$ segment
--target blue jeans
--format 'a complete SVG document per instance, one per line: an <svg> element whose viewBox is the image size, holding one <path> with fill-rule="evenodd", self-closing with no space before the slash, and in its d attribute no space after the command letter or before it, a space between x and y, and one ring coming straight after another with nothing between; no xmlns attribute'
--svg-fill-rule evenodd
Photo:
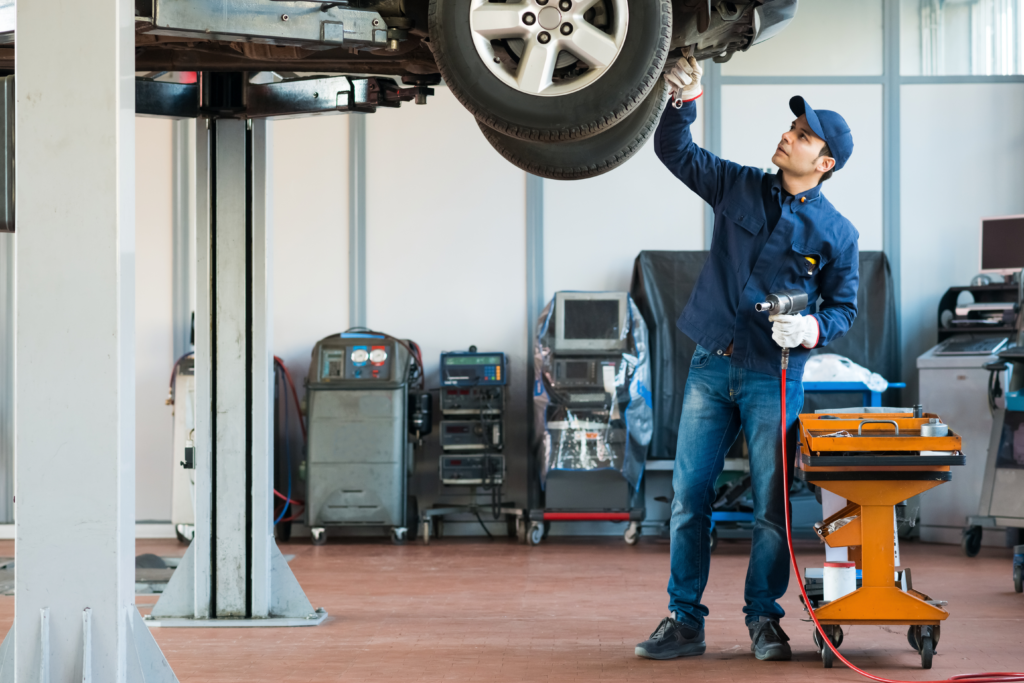
<svg viewBox="0 0 1024 683"><path fill-rule="evenodd" d="M723 469L725 456L743 428L750 451L750 469L755 522L744 592L746 623L756 622L759 616L781 618L785 613L777 601L787 591L789 578L788 553L786 537L781 456L780 380L770 375L733 367L729 357L713 354L699 345L692 359L684 394L673 477L674 496L671 513L671 574L668 586L669 610L676 613L676 619L700 628L710 610L700 603L709 575L711 515L716 481ZM791 381L787 383L787 451L791 468L798 433L797 418L803 403L803 382Z"/></svg>

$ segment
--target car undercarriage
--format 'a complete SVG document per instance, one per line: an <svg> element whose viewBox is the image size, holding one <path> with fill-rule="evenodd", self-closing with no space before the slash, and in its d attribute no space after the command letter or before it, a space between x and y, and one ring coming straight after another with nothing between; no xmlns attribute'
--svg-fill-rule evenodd
<svg viewBox="0 0 1024 683"><path fill-rule="evenodd" d="M516 2L471 0L135 0L135 70L153 77L172 72L272 74L275 80L286 81L328 75L394 77L402 84L380 79L371 86L390 93L419 86L417 103L426 100L426 88L444 82L477 120L486 138L505 158L528 171L551 178L583 178L605 172L626 161L648 138L669 94L660 75L684 54L721 63L778 33L795 16L797 0L520 0ZM14 1L0 2L0 70L14 72ZM244 106L217 114L245 116Z"/></svg>

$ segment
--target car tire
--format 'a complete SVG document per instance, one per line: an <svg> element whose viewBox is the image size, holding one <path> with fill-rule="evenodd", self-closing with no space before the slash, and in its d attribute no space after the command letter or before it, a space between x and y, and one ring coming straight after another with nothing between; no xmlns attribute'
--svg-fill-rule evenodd
<svg viewBox="0 0 1024 683"><path fill-rule="evenodd" d="M529 173L550 179L571 180L590 178L607 172L619 166L633 156L646 142L656 128L668 99L668 87L660 81L658 86L645 98L644 102L621 123L596 135L583 139L554 142L539 142L515 138L499 133L478 120L478 125L489 142L505 159Z"/></svg>
<svg viewBox="0 0 1024 683"><path fill-rule="evenodd" d="M546 86L518 82L516 77L521 63L511 46L517 40L521 56L555 54L557 60L580 57L561 49L545 53L531 37L487 41L471 24L470 14L482 5L505 7L510 3L490 3L485 0L429 0L430 46L441 74L454 95L481 123L506 136L533 141L572 140L590 137L625 120L629 113L640 106L658 82L669 52L672 26L671 0L601 0L601 7L624 7L627 20L621 28L611 11L602 11L614 33L599 36L601 59L611 55L606 66L594 65L579 76ZM581 44L587 36L597 36L601 31L581 18L572 30ZM559 0L521 0L522 12L555 8ZM560 36L556 29L547 45L560 46L573 35ZM503 60L491 55L485 63L485 52L497 49ZM572 0L581 9L593 0ZM541 19L535 19L530 30L541 30ZM545 95L533 94L543 88Z"/></svg>

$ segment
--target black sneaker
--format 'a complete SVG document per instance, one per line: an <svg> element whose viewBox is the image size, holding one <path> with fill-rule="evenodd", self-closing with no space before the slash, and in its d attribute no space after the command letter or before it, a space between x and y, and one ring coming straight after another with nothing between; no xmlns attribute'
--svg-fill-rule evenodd
<svg viewBox="0 0 1024 683"><path fill-rule="evenodd" d="M761 616L757 622L748 624L751 640L751 650L758 660L781 661L789 661L792 657L791 647L788 643L789 639L780 626L778 620Z"/></svg>
<svg viewBox="0 0 1024 683"><path fill-rule="evenodd" d="M691 626L681 623L670 617L665 617L649 639L637 645L634 652L638 657L661 660L700 655L704 654L706 647L703 628L698 630Z"/></svg>

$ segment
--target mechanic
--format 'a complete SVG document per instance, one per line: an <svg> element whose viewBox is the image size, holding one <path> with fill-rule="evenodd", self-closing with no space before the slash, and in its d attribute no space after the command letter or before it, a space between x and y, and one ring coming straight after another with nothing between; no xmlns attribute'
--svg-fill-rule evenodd
<svg viewBox="0 0 1024 683"><path fill-rule="evenodd" d="M662 660L705 653L704 619L710 612L701 602L709 575L711 506L726 455L742 428L748 444L755 523L744 591L744 612L754 654L760 660L790 660L791 650L779 621L785 614L778 601L788 588L789 573L783 501L779 420L780 347L792 348L786 388L788 453L795 453L797 418L803 403L802 370L810 350L846 334L857 315L858 232L822 194L820 185L848 162L854 145L845 119L833 111L815 110L801 97L793 97L788 104L797 118L783 135L772 159L779 172L773 174L720 159L694 144L689 127L696 118L696 99L702 94L700 65L690 57L681 59L667 76L677 106L667 106L654 139L657 156L676 177L714 208L715 222L710 254L676 326L697 344L686 382L673 475L669 593L669 614L634 652L641 657ZM806 315L764 316L754 308L769 293L792 288L805 290L810 302L823 301Z"/></svg>

